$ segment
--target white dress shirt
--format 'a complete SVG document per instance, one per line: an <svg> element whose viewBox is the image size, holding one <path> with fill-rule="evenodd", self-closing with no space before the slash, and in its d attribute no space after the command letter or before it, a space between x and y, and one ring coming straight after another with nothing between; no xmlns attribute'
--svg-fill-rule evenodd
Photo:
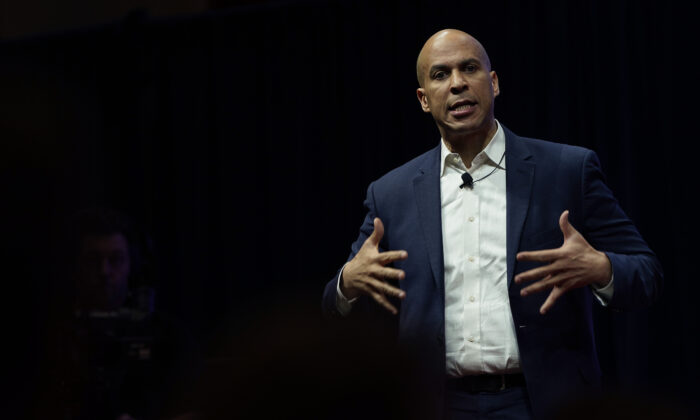
<svg viewBox="0 0 700 420"><path fill-rule="evenodd" d="M497 131L484 150L475 156L468 170L458 153L451 152L441 140L441 169L440 173L442 226L445 280L445 324L446 370L448 376L457 377L476 374L517 372L521 369L514 325L510 309L507 286L506 229L506 212L505 135L499 124ZM461 176L467 170L475 181L472 188L460 188L463 182Z"/></svg>

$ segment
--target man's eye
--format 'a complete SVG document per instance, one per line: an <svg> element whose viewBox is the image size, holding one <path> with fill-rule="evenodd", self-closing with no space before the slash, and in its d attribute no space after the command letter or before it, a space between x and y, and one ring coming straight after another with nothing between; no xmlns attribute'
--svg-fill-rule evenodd
<svg viewBox="0 0 700 420"><path fill-rule="evenodd" d="M436 79L442 79L446 77L446 73L442 71L441 71L434 73L433 78Z"/></svg>
<svg viewBox="0 0 700 420"><path fill-rule="evenodd" d="M472 64L465 66L465 70L469 73L472 73L476 71L477 70L477 66Z"/></svg>

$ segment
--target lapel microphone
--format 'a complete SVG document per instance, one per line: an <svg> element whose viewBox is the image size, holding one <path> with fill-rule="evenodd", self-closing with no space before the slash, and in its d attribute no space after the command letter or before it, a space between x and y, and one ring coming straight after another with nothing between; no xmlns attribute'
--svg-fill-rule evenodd
<svg viewBox="0 0 700 420"><path fill-rule="evenodd" d="M464 172L461 177L463 181L463 184L458 188L462 189L465 185L469 188L471 189L473 186L473 179L471 175L467 172Z"/></svg>
<svg viewBox="0 0 700 420"><path fill-rule="evenodd" d="M488 177L496 171L499 167L505 156L505 151L504 151L498 163L487 175L476 180L473 180L472 176L467 172L463 173L461 176L463 183L459 188L462 189L465 185L472 190L474 183L482 180Z"/></svg>

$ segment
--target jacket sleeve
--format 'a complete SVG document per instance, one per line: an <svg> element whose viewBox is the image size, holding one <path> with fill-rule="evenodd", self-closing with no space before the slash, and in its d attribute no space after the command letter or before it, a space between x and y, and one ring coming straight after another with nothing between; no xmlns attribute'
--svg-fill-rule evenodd
<svg viewBox="0 0 700 420"><path fill-rule="evenodd" d="M616 309L627 310L647 307L657 300L662 288L663 276L661 265L633 223L623 211L607 185L597 155L589 150L583 161L582 191L584 214L584 235L591 245L598 250L606 253L612 265L614 284L614 292L608 307Z"/></svg>
<svg viewBox="0 0 700 420"><path fill-rule="evenodd" d="M361 226L358 237L351 247L351 251L347 259L348 262L357 254L367 238L371 235L374 229L373 219L378 215L375 210L374 191L374 182L368 187L367 196L364 203L367 213ZM342 267L331 280L326 285L322 299L322 309L325 316L338 319L343 317L338 310L336 304L337 290L337 286ZM361 296L354 302L352 312L347 316L351 317L366 316L370 308L371 304L365 296ZM380 248L380 253L384 250Z"/></svg>

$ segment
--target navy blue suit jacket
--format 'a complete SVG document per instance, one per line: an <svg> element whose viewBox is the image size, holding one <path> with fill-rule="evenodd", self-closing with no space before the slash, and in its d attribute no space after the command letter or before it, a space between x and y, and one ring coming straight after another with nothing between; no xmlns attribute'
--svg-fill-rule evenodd
<svg viewBox="0 0 700 420"><path fill-rule="evenodd" d="M600 387L600 370L595 347L592 323L592 294L589 288L571 290L559 299L545 316L538 311L547 296L547 292L521 297L519 293L523 286L512 282L516 274L535 267L537 263L515 261L519 251L555 248L561 246L564 238L558 224L561 213L568 208L570 222L595 249L606 252L612 264L614 279L614 293L609 308L628 309L648 306L660 294L662 275L660 264L607 186L596 153L583 148L516 136L504 127L506 142L507 229L507 275L510 304L516 330L523 372L525 376L533 410L537 416L544 416L553 406L580 391ZM407 250L409 259L394 263L407 274L399 286L407 292L400 306L396 329L385 333L395 335L399 347L408 354L420 383L425 403L431 406L437 419L444 411L445 356L444 331L444 276L440 189L440 146L383 175L369 186L365 205L368 211L357 240L352 246L350 260L373 230L373 218L380 217L384 224L385 234L380 245L381 250ZM369 298L362 297L355 304L349 317L365 316L380 318L390 316ZM324 313L339 318L335 304L337 276L326 285L323 300Z"/></svg>

